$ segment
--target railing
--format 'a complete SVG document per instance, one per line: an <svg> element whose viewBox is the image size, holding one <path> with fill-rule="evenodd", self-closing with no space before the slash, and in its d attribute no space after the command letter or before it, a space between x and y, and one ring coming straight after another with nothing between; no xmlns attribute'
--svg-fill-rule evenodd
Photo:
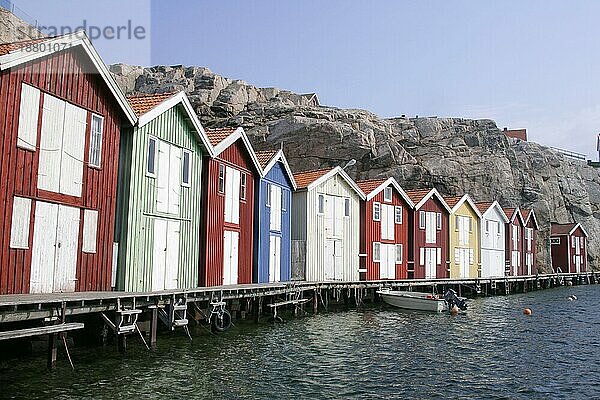
<svg viewBox="0 0 600 400"><path fill-rule="evenodd" d="M0 0L0 7L10 12L30 25L36 28L38 27L38 20L34 18L30 15L18 7L13 4L11 0Z"/></svg>
<svg viewBox="0 0 600 400"><path fill-rule="evenodd" d="M549 148L569 158L581 161L586 161L587 157L587 155L580 153L570 151L557 148L550 146L549 147Z"/></svg>

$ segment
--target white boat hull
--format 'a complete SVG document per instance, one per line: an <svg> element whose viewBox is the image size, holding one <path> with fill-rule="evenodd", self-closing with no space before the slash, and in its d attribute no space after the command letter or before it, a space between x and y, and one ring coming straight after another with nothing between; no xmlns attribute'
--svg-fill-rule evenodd
<svg viewBox="0 0 600 400"><path fill-rule="evenodd" d="M447 305L445 300L432 297L430 294L417 292L393 291L388 291L384 290L376 292L381 296L385 303L395 307L411 310L434 312L442 312L447 310Z"/></svg>

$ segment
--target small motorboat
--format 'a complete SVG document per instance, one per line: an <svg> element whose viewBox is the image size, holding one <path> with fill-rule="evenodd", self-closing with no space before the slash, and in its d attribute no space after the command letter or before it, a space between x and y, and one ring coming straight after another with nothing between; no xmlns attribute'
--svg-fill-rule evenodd
<svg viewBox="0 0 600 400"><path fill-rule="evenodd" d="M433 312L442 312L451 310L455 306L463 310L467 309L466 299L457 296L455 290L449 289L444 296L430 294L430 293L402 291L397 291L386 289L376 291L382 298L384 302L392 306L404 309L413 310Z"/></svg>

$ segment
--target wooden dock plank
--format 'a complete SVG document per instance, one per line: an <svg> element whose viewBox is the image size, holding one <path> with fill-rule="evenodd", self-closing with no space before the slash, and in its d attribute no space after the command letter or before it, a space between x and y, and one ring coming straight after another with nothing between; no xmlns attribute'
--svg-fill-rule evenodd
<svg viewBox="0 0 600 400"><path fill-rule="evenodd" d="M0 331L0 340L6 340L50 334L58 333L75 330L81 329L85 328L83 323L63 323L65 324L52 325L40 327L21 329L17 330L5 331Z"/></svg>

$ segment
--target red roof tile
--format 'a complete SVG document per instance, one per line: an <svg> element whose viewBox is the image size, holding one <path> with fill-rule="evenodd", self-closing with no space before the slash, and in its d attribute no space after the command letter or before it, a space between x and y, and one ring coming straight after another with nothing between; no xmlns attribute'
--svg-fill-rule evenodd
<svg viewBox="0 0 600 400"><path fill-rule="evenodd" d="M415 205L419 203L432 189L421 189L417 190L414 190L406 192L409 197L411 200Z"/></svg>
<svg viewBox="0 0 600 400"><path fill-rule="evenodd" d="M445 197L444 199L448 205L451 209L463 198L461 197L454 196L452 197Z"/></svg>
<svg viewBox="0 0 600 400"><path fill-rule="evenodd" d="M22 48L28 45L42 42L53 38L49 37L46 37L44 38L32 39L28 40L8 43L4 43L0 44L0 56L4 55Z"/></svg>
<svg viewBox="0 0 600 400"><path fill-rule="evenodd" d="M482 202L480 203L476 203L476 205L482 214L486 212L493 204L493 202Z"/></svg>
<svg viewBox="0 0 600 400"><path fill-rule="evenodd" d="M368 180L364 180L356 182L360 189L367 195L371 193L387 180L388 179L372 179Z"/></svg>
<svg viewBox="0 0 600 400"><path fill-rule="evenodd" d="M278 150L269 150L265 151L260 151L255 153L260 164L263 169L264 169L278 152Z"/></svg>
<svg viewBox="0 0 600 400"><path fill-rule="evenodd" d="M332 170L332 168L328 169L324 169L308 171L299 172L294 174L294 179L296 182L298 189L303 189L308 187L312 183Z"/></svg>
<svg viewBox="0 0 600 400"><path fill-rule="evenodd" d="M578 223L561 224L557 224L553 223L551 226L551 235L566 235L574 229L577 224Z"/></svg>
<svg viewBox="0 0 600 400"><path fill-rule="evenodd" d="M228 127L224 128L204 129L212 145L216 146L236 131L237 128Z"/></svg>
<svg viewBox="0 0 600 400"><path fill-rule="evenodd" d="M128 96L127 98L131 106L138 116L140 116L148 112L177 93L170 92L168 93L144 94L132 96Z"/></svg>

